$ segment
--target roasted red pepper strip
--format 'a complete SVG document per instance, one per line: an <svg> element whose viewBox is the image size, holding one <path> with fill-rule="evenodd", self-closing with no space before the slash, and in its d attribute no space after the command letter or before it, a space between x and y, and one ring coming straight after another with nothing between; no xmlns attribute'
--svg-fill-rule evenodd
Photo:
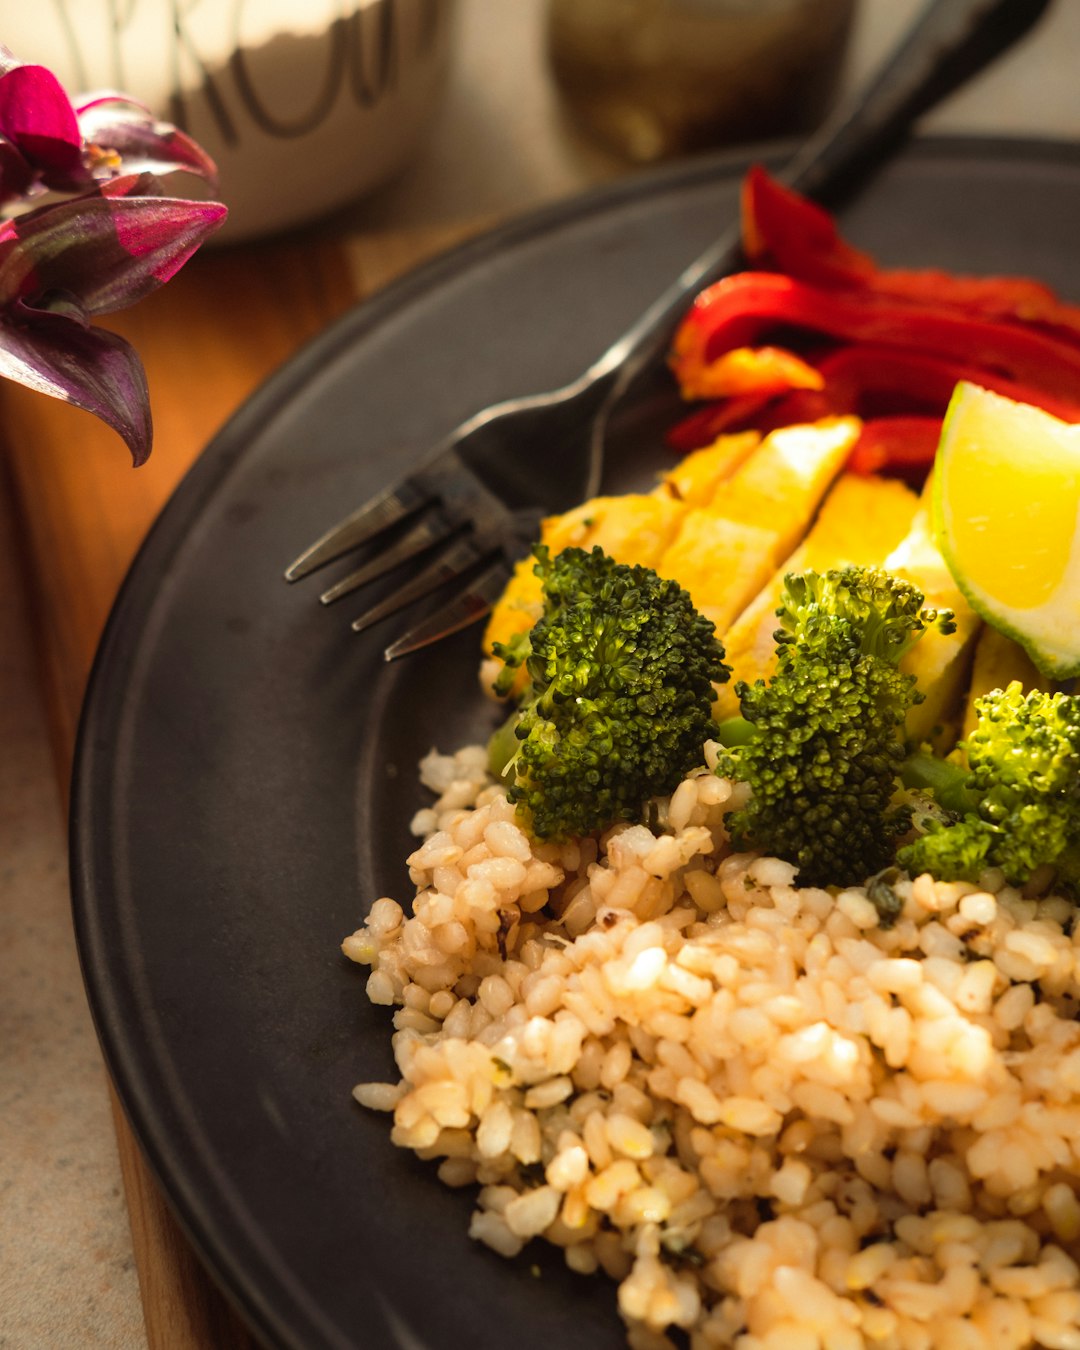
<svg viewBox="0 0 1080 1350"><path fill-rule="evenodd" d="M769 393L711 402L682 419L666 433L666 442L674 449L683 453L706 446L729 430L756 425L756 418L775 396Z"/></svg>
<svg viewBox="0 0 1080 1350"><path fill-rule="evenodd" d="M796 279L827 288L869 288L880 295L913 302L961 307L968 315L998 320L1006 319L1049 327L1066 340L1080 343L1080 307L1060 300L1048 286L1028 278L1007 276L960 276L937 270L881 269L870 255L854 248L841 237L830 213L774 179L760 166L752 166L745 177L742 190L743 249L748 259L761 267L771 267Z"/></svg>
<svg viewBox="0 0 1080 1350"><path fill-rule="evenodd" d="M666 433L667 445L683 454L710 444L718 437L729 432L753 428L765 432L794 423L811 422L837 413L850 412L850 408L835 406L824 391L796 389L779 395L763 394L710 402L680 421Z"/></svg>
<svg viewBox="0 0 1080 1350"><path fill-rule="evenodd" d="M836 348L817 360L817 370L823 378L824 389L813 397L795 384L780 390L762 388L757 395L710 402L674 426L666 439L673 448L686 451L705 445L724 432L752 425L767 430L788 420L811 419L832 414L854 413L866 419L874 418L882 424L872 444L877 448L884 433L903 436L905 463L915 463L907 422L922 422L917 409L933 415L928 420L937 426L959 381L974 382L1016 401L1038 406L1067 422L1080 424L1080 404L1016 382L978 366L879 344L852 344ZM858 467L870 463L865 446L854 456ZM933 443L924 464L928 467L937 443ZM925 434L918 443L925 448L929 443Z"/></svg>
<svg viewBox="0 0 1080 1350"><path fill-rule="evenodd" d="M858 439L846 465L849 470L866 475L888 471L921 480L933 462L940 438L942 422L941 417L896 416L873 419L864 422Z"/></svg>
<svg viewBox="0 0 1080 1350"><path fill-rule="evenodd" d="M1019 324L967 317L952 308L913 304L878 295L871 291L829 291L773 273L745 272L722 279L699 295L674 337L672 364L677 377L682 365L701 366L733 347L752 346L762 335L778 327L799 328L849 342L866 342L905 348L959 361L974 362L1007 378L1069 400L1080 386L1080 349Z"/></svg>
<svg viewBox="0 0 1080 1350"><path fill-rule="evenodd" d="M752 426L763 433L767 433L775 429L796 424L811 423L827 417L848 413L850 409L835 405L825 392L797 389L769 402L761 412L753 419ZM748 429L743 426L736 429Z"/></svg>
<svg viewBox="0 0 1080 1350"><path fill-rule="evenodd" d="M888 464L929 465L936 443L933 430L957 382L968 380L1077 424L1080 420L1080 308L1060 301L1046 285L1021 277L960 277L939 271L886 270L844 240L827 212L753 167L743 183L744 248L749 258L787 273L750 272L726 279L702 294L677 333L671 362L686 397L718 399L683 420L668 436L679 450L703 445L728 430L753 425L765 430L788 420L844 411L875 419L855 454L855 465ZM830 339L840 343L817 359L755 345L773 329L795 329L798 341ZM824 391L814 391L811 361L824 379Z"/></svg>
<svg viewBox="0 0 1080 1350"><path fill-rule="evenodd" d="M741 189L741 223L743 251L748 261L756 265L772 266L798 279L825 286L856 286L871 280L878 270L873 258L849 245L840 235L832 217L826 210L774 179L759 165L753 165L746 174Z"/></svg>
<svg viewBox="0 0 1080 1350"><path fill-rule="evenodd" d="M1034 281L1022 278L956 276L936 270L916 271L887 270L878 272L866 285L878 295L912 303L952 307L970 317L1023 324L1069 344L1080 345L1080 309L1059 300L1049 289Z"/></svg>
<svg viewBox="0 0 1080 1350"><path fill-rule="evenodd" d="M1080 385L1073 400L1057 397L1035 386L1010 380L974 362L964 362L877 344L844 345L822 357L817 364L832 404L870 417L879 405L906 411L921 408L942 415L958 382L965 381L978 384L1015 401L1035 405L1067 422L1080 423Z"/></svg>

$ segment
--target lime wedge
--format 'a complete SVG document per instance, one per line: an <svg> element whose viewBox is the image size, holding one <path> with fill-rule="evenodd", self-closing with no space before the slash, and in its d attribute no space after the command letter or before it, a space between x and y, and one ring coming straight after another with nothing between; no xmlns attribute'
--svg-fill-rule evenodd
<svg viewBox="0 0 1080 1350"><path fill-rule="evenodd" d="M1080 425L1070 425L1037 408L1022 404L968 383L959 383L947 411L934 469L934 538L957 584L973 609L996 629L1019 642L1042 673L1059 680L1080 674Z"/></svg>

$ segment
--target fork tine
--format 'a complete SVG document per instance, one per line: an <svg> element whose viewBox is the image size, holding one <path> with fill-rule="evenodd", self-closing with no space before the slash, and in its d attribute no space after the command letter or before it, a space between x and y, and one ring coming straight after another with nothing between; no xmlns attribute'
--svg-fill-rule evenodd
<svg viewBox="0 0 1080 1350"><path fill-rule="evenodd" d="M389 528L413 516L432 500L432 493L411 479L406 479L395 487L381 492L332 528L301 553L285 571L285 579L293 583L355 548L373 540Z"/></svg>
<svg viewBox="0 0 1080 1350"><path fill-rule="evenodd" d="M493 551L492 546L483 546L470 535L457 540L417 575L355 619L351 626L355 632L361 632L417 600L422 598L446 583L460 577L472 566L490 556Z"/></svg>
<svg viewBox="0 0 1080 1350"><path fill-rule="evenodd" d="M350 593L381 578L392 570L446 539L462 527L461 522L455 523L440 512L427 515L416 525L377 557L352 572L322 593L319 598L322 603L328 605Z"/></svg>
<svg viewBox="0 0 1080 1350"><path fill-rule="evenodd" d="M439 641L473 623L490 612L512 575L512 570L506 562L500 559L445 605L407 631L384 650L384 659L389 662Z"/></svg>

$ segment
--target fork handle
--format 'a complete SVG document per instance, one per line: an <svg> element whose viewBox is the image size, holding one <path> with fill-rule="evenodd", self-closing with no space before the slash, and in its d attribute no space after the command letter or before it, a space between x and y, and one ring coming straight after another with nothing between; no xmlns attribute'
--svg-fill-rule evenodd
<svg viewBox="0 0 1080 1350"><path fill-rule="evenodd" d="M804 144L779 176L803 194L821 200L834 200L850 190L901 141L916 119L982 69L1023 35L1047 8L1050 0L929 0L908 33L877 74L853 98L843 103ZM736 224L689 266L625 334L588 369L581 382L610 384L604 406L608 409L644 367L665 353L674 328L692 297L701 289L742 266L739 228Z"/></svg>

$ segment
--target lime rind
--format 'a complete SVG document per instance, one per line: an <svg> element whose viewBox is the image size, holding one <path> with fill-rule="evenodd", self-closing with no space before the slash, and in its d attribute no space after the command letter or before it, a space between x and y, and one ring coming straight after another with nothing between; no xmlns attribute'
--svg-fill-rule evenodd
<svg viewBox="0 0 1080 1350"><path fill-rule="evenodd" d="M1000 397L973 385L959 384L951 400L943 424L932 488L932 518L934 539L960 591L971 607L985 622L1017 643L1028 655L1038 670L1050 679L1060 681L1080 676L1080 589L1075 593L1072 614L1062 605L1073 589L1069 584L1071 568L1067 569L1065 579L1048 602L1032 608L1020 608L1006 604L976 584L959 563L951 544L946 498L948 477L945 461L956 438L954 423L962 416L967 400Z"/></svg>

